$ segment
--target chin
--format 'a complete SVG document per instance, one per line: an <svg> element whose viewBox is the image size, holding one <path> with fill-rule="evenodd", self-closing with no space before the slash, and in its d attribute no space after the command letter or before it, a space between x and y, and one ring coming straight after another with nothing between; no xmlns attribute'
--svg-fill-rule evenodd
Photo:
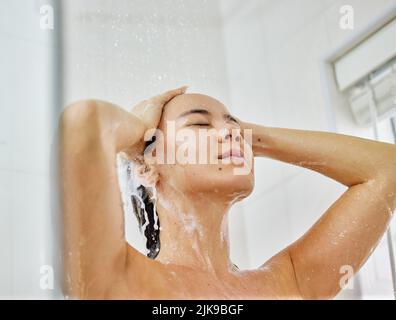
<svg viewBox="0 0 396 320"><path fill-rule="evenodd" d="M227 168L223 167L221 171L217 167L212 167L211 169L200 172L194 172L194 174L189 174L185 181L188 181L188 187L190 191L214 194L218 194L221 197L225 197L232 201L239 201L250 195L254 187L254 173L252 172L246 175L235 175L231 167Z"/></svg>

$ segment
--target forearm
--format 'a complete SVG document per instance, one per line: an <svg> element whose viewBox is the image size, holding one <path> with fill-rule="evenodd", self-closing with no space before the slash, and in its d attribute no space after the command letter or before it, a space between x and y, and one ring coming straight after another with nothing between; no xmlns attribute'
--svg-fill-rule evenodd
<svg viewBox="0 0 396 320"><path fill-rule="evenodd" d="M252 141L254 155L267 157L314 170L331 178L347 186L351 186L382 176L388 175L392 177L396 177L396 146L392 144L386 143L340 134L325 132L269 127L246 123L244 128L252 129L253 134Z"/></svg>

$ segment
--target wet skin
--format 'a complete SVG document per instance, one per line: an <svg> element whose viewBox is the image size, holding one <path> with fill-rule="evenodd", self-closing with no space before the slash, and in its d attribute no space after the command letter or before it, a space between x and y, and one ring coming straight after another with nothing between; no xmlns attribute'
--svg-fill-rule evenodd
<svg viewBox="0 0 396 320"><path fill-rule="evenodd" d="M216 298L223 299L333 298L340 290L340 267L347 265L357 272L374 248L385 231L396 205L396 149L394 145L333 133L267 127L231 119L225 106L213 98L203 95L174 92L164 100L166 105L156 117L156 124L165 134L167 120L175 120L177 130L188 127L204 124L216 129L253 129L252 151L255 157L268 157L316 171L345 185L349 188L323 215L319 221L302 237L255 270L241 271L234 268L229 258L227 214L232 204L248 196L253 188L253 173L242 176L232 175L234 164L198 165L158 165L145 158L149 170L139 177L147 186L155 184L158 194L158 213L161 224L161 251L155 260L149 259L127 244L124 235L123 214L115 164L117 153L124 151L132 158L142 152L142 138L151 123L145 116L136 116L110 103L99 101L81 101L65 109L60 124L60 158L62 202L65 230L65 294L75 298L173 299ZM219 134L217 142L221 145L230 137L226 134ZM180 116L198 108L206 110L205 114L193 112L186 116Z"/></svg>

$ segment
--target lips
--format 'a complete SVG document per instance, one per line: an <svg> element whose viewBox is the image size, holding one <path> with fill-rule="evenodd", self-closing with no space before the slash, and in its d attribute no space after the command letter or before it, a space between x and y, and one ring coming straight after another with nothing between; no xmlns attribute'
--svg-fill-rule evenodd
<svg viewBox="0 0 396 320"><path fill-rule="evenodd" d="M242 159L244 158L244 154L242 150L238 149L232 149L225 152L218 156L218 159L222 159L233 158Z"/></svg>

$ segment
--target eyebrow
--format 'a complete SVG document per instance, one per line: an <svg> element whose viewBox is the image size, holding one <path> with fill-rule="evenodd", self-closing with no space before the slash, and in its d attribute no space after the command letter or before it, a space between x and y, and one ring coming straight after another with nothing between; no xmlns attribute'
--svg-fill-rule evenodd
<svg viewBox="0 0 396 320"><path fill-rule="evenodd" d="M201 114L208 115L212 114L207 110L205 109L201 109L197 108L198 109L192 109L185 112L178 116L178 118L186 117L187 116L193 114ZM239 121L237 121L234 117L229 114L224 114L223 117L226 121L230 121L234 122L239 125Z"/></svg>
<svg viewBox="0 0 396 320"><path fill-rule="evenodd" d="M210 115L210 112L208 110L204 109L193 109L189 110L185 112L180 115L179 115L178 119L179 118L185 117L191 114L201 114Z"/></svg>

